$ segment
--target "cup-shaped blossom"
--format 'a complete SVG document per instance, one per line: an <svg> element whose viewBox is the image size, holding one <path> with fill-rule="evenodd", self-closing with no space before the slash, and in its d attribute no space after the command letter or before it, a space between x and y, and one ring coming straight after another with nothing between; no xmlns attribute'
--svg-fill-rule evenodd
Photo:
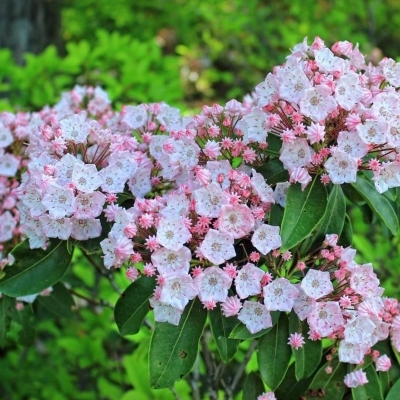
<svg viewBox="0 0 400 400"><path fill-rule="evenodd" d="M369 382L368 380L365 372L361 370L357 370L347 374L344 378L344 382L346 386L350 388L354 388L365 384Z"/></svg>
<svg viewBox="0 0 400 400"><path fill-rule="evenodd" d="M356 344L348 342L345 340L341 340L339 346L338 353L338 357L340 362L345 362L353 364L359 364L363 359L365 355L370 347L369 343L360 343Z"/></svg>
<svg viewBox="0 0 400 400"><path fill-rule="evenodd" d="M301 282L301 286L304 291L310 298L314 299L318 299L322 297L327 295L333 291L333 285L330 278L330 273L325 271L321 271L313 269L309 269L306 275Z"/></svg>
<svg viewBox="0 0 400 400"><path fill-rule="evenodd" d="M187 247L183 246L180 250L170 250L166 248L162 248L158 249L152 253L151 257L152 263L157 269L160 274L166 276L171 275L188 274L190 266L190 261L192 257L191 251Z"/></svg>
<svg viewBox="0 0 400 400"><path fill-rule="evenodd" d="M170 250L179 250L186 242L190 240L192 236L189 230L186 226L182 217L177 218L162 218L159 222L157 229L157 240L161 245Z"/></svg>
<svg viewBox="0 0 400 400"><path fill-rule="evenodd" d="M280 226L274 226L266 224L261 224L254 232L251 241L254 246L261 253L265 255L269 253L272 250L276 249L280 247L282 243L280 233L279 235L280 230Z"/></svg>
<svg viewBox="0 0 400 400"><path fill-rule="evenodd" d="M218 220L218 227L221 232L231 233L234 238L241 238L248 234L254 226L255 222L253 215L250 208L244 204L237 204L233 205L223 205Z"/></svg>
<svg viewBox="0 0 400 400"><path fill-rule="evenodd" d="M248 263L242 267L238 273L235 279L235 288L238 295L241 299L247 298L247 297L260 294L261 290L261 281L264 275L264 271L252 264L253 263Z"/></svg>
<svg viewBox="0 0 400 400"><path fill-rule="evenodd" d="M206 269L195 277L194 283L198 291L198 296L200 300L204 303L209 302L225 302L228 295L228 290L231 286L232 282L232 278L226 273L218 267L213 266Z"/></svg>
<svg viewBox="0 0 400 400"><path fill-rule="evenodd" d="M60 218L71 215L75 209L75 198L74 193L72 189L55 184L50 184L47 190L45 195L43 196L42 203L47 211L49 212L50 217L55 219Z"/></svg>
<svg viewBox="0 0 400 400"><path fill-rule="evenodd" d="M229 233L221 232L218 230L210 229L207 233L203 241L199 247L201 254L214 264L219 265L223 263L236 255L236 252L234 246L234 240L233 236Z"/></svg>
<svg viewBox="0 0 400 400"><path fill-rule="evenodd" d="M81 162L76 162L73 169L72 176L72 182L79 191L86 193L90 193L94 191L99 188L103 181L99 174L95 165L93 164L85 164Z"/></svg>
<svg viewBox="0 0 400 400"><path fill-rule="evenodd" d="M344 319L340 307L338 303L334 301L328 301L326 302L317 302L314 307L312 311L307 318L307 321L311 329L317 332L320 336L325 337L330 335L336 330L344 325Z"/></svg>
<svg viewBox="0 0 400 400"><path fill-rule="evenodd" d="M215 218L219 217L221 210L222 206L229 204L229 199L226 193L222 190L220 185L214 182L213 182L205 187L198 189L193 192L192 197L195 201L195 210L197 214L208 217Z"/></svg>
<svg viewBox="0 0 400 400"><path fill-rule="evenodd" d="M294 302L299 294L299 290L285 278L279 278L266 285L263 289L264 299L264 303L268 311L286 311L290 312L292 310Z"/></svg>
<svg viewBox="0 0 400 400"><path fill-rule="evenodd" d="M324 165L327 172L332 183L335 184L351 183L356 181L357 169L357 163L356 159L352 157L348 154L341 150L337 149L334 152L332 156L328 158Z"/></svg>
<svg viewBox="0 0 400 400"><path fill-rule="evenodd" d="M180 318L182 314L183 310L179 309L168 304L163 303L158 300L153 296L150 300L150 304L153 309L155 321L160 322L167 322L173 325L179 325Z"/></svg>
<svg viewBox="0 0 400 400"><path fill-rule="evenodd" d="M254 334L263 329L266 329L272 326L272 321L270 313L264 305L258 302L245 301L242 308L237 317L241 322L245 324L250 333Z"/></svg>
<svg viewBox="0 0 400 400"><path fill-rule="evenodd" d="M355 344L368 343L372 342L370 340L372 333L375 329L375 325L372 321L369 316L361 315L357 315L352 318L346 322L344 333L344 337L347 342Z"/></svg>
<svg viewBox="0 0 400 400"><path fill-rule="evenodd" d="M366 298L377 295L381 295L383 291L379 286L380 282L373 270L373 265L369 263L367 264L359 265L353 270L350 279L350 286L356 293L361 295Z"/></svg>
<svg viewBox="0 0 400 400"><path fill-rule="evenodd" d="M180 274L181 275L172 275L165 278L162 285L160 289L160 295L159 300L163 303L169 305L178 309L182 310L187 306L188 302L198 295L198 291L194 284L193 279L189 274L184 275Z"/></svg>

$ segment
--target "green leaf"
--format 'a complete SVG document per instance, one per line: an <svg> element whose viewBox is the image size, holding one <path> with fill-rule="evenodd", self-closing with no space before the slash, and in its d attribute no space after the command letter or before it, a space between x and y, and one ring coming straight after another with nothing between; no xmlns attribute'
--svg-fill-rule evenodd
<svg viewBox="0 0 400 400"><path fill-rule="evenodd" d="M157 323L153 333L150 345L149 358L149 362L150 384L154 389L172 387L176 381L185 377L190 371L196 359L198 352L198 344L206 321L207 313L200 301L197 299L188 304L184 312L181 317L179 325L175 326L168 323Z"/></svg>
<svg viewBox="0 0 400 400"><path fill-rule="evenodd" d="M35 330L33 327L31 319L33 315L32 308L31 304L24 304L24 306L21 310L13 309L12 314L12 320L21 325L21 329L18 334L18 341L21 345L25 346L29 346L33 344L35 337Z"/></svg>
<svg viewBox="0 0 400 400"><path fill-rule="evenodd" d="M311 234L324 215L326 210L328 201L327 196L327 191L325 187L319 180L317 175L312 182L302 192L300 184L294 184L290 186L287 192L286 204L281 231L282 242L281 251L283 252L294 247Z"/></svg>
<svg viewBox="0 0 400 400"><path fill-rule="evenodd" d="M310 390L317 394L320 393L325 393L325 398L331 400L342 400L343 396L346 391L346 387L343 381L345 375L347 371L347 367L345 363L340 363L336 357L330 364L326 363L319 369L311 383L309 387ZM325 369L329 364L332 368L332 374L326 374Z"/></svg>
<svg viewBox="0 0 400 400"><path fill-rule="evenodd" d="M260 339L258 345L258 363L261 376L263 380L272 391L276 390L284 378L289 366L291 355L291 347L287 344L289 333L289 323L286 313L281 313L278 321L275 326Z"/></svg>
<svg viewBox="0 0 400 400"><path fill-rule="evenodd" d="M233 358L237 351L241 340L239 340L228 338L233 329L237 324L237 318L229 317L225 317L222 313L220 306L218 305L217 307L209 311L210 327L220 355L223 362L227 363Z"/></svg>
<svg viewBox="0 0 400 400"><path fill-rule="evenodd" d="M275 392L276 398L279 399L296 400L300 399L303 394L307 391L308 387L312 380L312 377L301 379L299 382L296 378L295 373L295 365L296 364L292 363L289 368L286 374L284 379Z"/></svg>
<svg viewBox="0 0 400 400"><path fill-rule="evenodd" d="M358 176L356 183L351 184L365 200L370 207L379 217L389 229L393 235L397 234L399 227L399 223L398 218L391 204L388 199L377 192L375 186L370 182Z"/></svg>
<svg viewBox="0 0 400 400"><path fill-rule="evenodd" d="M15 307L15 299L11 297L5 296L3 295L0 299L0 347L4 346L6 342L6 334L10 327L11 321L11 315L12 311Z"/></svg>
<svg viewBox="0 0 400 400"><path fill-rule="evenodd" d="M264 329L260 331L253 334L249 332L247 328L243 323L239 322L232 331L229 336L229 338L233 339L246 340L250 340L261 337L271 330L274 325L275 325L279 318L280 312L278 311L273 311L269 314L271 314L272 324L273 324L270 328Z"/></svg>
<svg viewBox="0 0 400 400"><path fill-rule="evenodd" d="M242 400L257 400L258 396L260 396L265 390L264 385L260 376L260 375L254 372L251 372L247 377L244 384L243 391L243 395Z"/></svg>
<svg viewBox="0 0 400 400"><path fill-rule="evenodd" d="M232 168L236 169L237 168L240 166L243 160L242 157L234 157L232 161Z"/></svg>
<svg viewBox="0 0 400 400"><path fill-rule="evenodd" d="M71 309L75 304L72 296L63 284L59 282L55 285L49 295L45 296L38 296L37 301L45 307L51 312L60 317L69 318L73 317L73 313Z"/></svg>
<svg viewBox="0 0 400 400"><path fill-rule="evenodd" d="M269 224L275 226L281 226L284 214L284 208L277 204L272 204L270 209Z"/></svg>
<svg viewBox="0 0 400 400"><path fill-rule="evenodd" d="M376 371L374 365L370 364L367 368L363 368L367 376L368 383L364 385L356 387L357 388L352 388L352 395L354 400L383 400L382 388Z"/></svg>
<svg viewBox="0 0 400 400"><path fill-rule="evenodd" d="M399 400L400 398L400 378L393 386L390 390L388 394L385 399L386 400Z"/></svg>
<svg viewBox="0 0 400 400"><path fill-rule="evenodd" d="M26 240L15 247L11 253L15 258L15 263L11 266L6 266L4 270L5 275L0 281L0 292L9 296L14 297L22 296L39 293L45 289L53 285L60 280L66 271L72 258L72 254L68 252L67 241L56 240L52 240L50 244L46 250L40 249L30 249L28 240Z"/></svg>
<svg viewBox="0 0 400 400"><path fill-rule="evenodd" d="M264 151L269 155L279 157L280 153L280 150L282 146L282 141L280 137L276 135L272 134L269 134L267 138L268 146L266 150Z"/></svg>
<svg viewBox="0 0 400 400"><path fill-rule="evenodd" d="M346 212L346 204L345 197L341 188L340 185L334 185L334 186L328 197L328 202L325 213L320 223L317 228L315 235L314 243L320 245L324 239L326 234L336 234L340 236L342 232L345 220Z"/></svg>
<svg viewBox="0 0 400 400"><path fill-rule="evenodd" d="M344 247L347 247L352 245L353 241L353 230L351 220L347 213L345 219L344 226L338 242L338 244Z"/></svg>
<svg viewBox="0 0 400 400"><path fill-rule="evenodd" d="M289 320L289 332L292 333L297 332L302 333L305 343L300 349L291 349L295 358L295 374L297 381L310 376L311 376L318 366L319 366L322 355L322 341L320 340L313 341L308 338L309 325L305 321L301 322L298 317L294 312L291 312Z"/></svg>
<svg viewBox="0 0 400 400"><path fill-rule="evenodd" d="M150 297L154 294L154 290L156 285L156 280L152 277L141 277L131 284L128 287L117 301L114 312L114 317L121 335L132 335L138 333L144 318L150 309L149 302Z"/></svg>
<svg viewBox="0 0 400 400"><path fill-rule="evenodd" d="M258 168L257 172L261 173L266 180L269 185L273 185L279 182L284 182L289 180L289 175L287 170L283 166L282 162L278 159L273 159L268 162L264 164L259 168Z"/></svg>

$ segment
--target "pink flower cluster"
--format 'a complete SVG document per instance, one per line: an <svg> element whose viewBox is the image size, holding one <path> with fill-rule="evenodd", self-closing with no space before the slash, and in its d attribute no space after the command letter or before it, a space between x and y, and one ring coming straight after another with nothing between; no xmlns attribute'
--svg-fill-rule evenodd
<svg viewBox="0 0 400 400"><path fill-rule="evenodd" d="M385 192L388 188L400 186L400 164L399 160L400 134L400 95L397 89L400 85L400 65L393 60L386 58L381 61L378 66L366 65L363 56L358 49L348 42L338 42L329 49L320 38L316 38L310 46L307 41L295 46L283 66L276 67L273 73L269 73L264 81L257 86L252 100L256 107L244 118L247 125L256 125L257 120L260 128L255 135L247 133L248 140L266 140L267 133L280 136L283 143L279 159L289 172L291 182L300 182L304 188L311 180L311 175L320 174L323 183L341 184L355 182L358 171L371 170L376 189L380 193Z"/></svg>
<svg viewBox="0 0 400 400"><path fill-rule="evenodd" d="M272 326L271 311L293 312L310 327L309 336L313 341L328 338L335 342L340 361L359 365L377 342L390 337L395 348L400 351L400 314L397 300L382 298L383 290L370 264L359 265L354 261L355 250L337 245L338 235L329 235L319 250L293 263L290 251L281 252L280 227L270 224L270 208L275 203L285 208L286 189L295 181L305 188L314 175L320 175L324 184L355 182L358 171L371 169L378 193L400 185L400 165L398 161L400 100L395 89L400 84L397 64L387 58L377 67L367 66L357 48L346 42L339 42L329 49L317 38L309 47L306 42L295 47L284 66L276 68L255 90L254 104L232 100L223 105L204 106L200 114L183 118L179 110L162 103L125 106L120 113L112 111L106 93L100 89L77 87L56 105L31 116L28 123L20 123L28 137L27 167L18 189L13 187L13 196L19 195L18 210L23 231L32 248L45 248L52 237L75 242L99 238L106 269L126 267L127 278L134 280L141 276L156 276L157 287L150 301L156 320L177 325L187 304L197 297L208 310L220 306L226 317L236 316L253 334ZM268 161L268 138L273 135L283 140L279 160L289 172L290 181L269 185L257 169ZM300 332L292 332L288 342L295 350L305 344ZM358 372L346 378L349 386L364 381ZM378 369L387 368L387 360L383 358L376 362Z"/></svg>

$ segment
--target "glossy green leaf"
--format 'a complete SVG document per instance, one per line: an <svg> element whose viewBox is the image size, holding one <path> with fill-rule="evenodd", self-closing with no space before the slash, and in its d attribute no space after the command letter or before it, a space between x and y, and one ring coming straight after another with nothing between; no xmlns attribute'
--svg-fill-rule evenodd
<svg viewBox="0 0 400 400"><path fill-rule="evenodd" d="M261 173L266 180L269 185L275 184L279 182L284 182L289 180L289 175L287 170L283 166L282 162L278 159L272 159L266 163L261 166L257 171L257 172Z"/></svg>
<svg viewBox="0 0 400 400"><path fill-rule="evenodd" d="M272 390L277 389L284 378L289 366L292 353L291 348L287 343L289 334L289 323L286 313L281 313L278 321L272 329L259 339L258 348L258 363L261 376L266 385Z"/></svg>
<svg viewBox="0 0 400 400"><path fill-rule="evenodd" d="M275 226L281 226L284 214L284 208L277 204L272 204L270 209L269 224Z"/></svg>
<svg viewBox="0 0 400 400"><path fill-rule="evenodd" d="M367 376L368 383L364 385L359 386L355 388L352 388L352 395L354 400L369 400L367 399L376 400L384 400L382 392L381 384L374 366L375 365L371 364L367 368L363 368Z"/></svg>
<svg viewBox="0 0 400 400"><path fill-rule="evenodd" d="M238 168L241 164L243 160L243 158L241 157L234 157L232 161L232 166L234 169Z"/></svg>
<svg viewBox="0 0 400 400"><path fill-rule="evenodd" d="M67 241L53 240L46 250L40 249L30 249L28 240L26 240L14 248L12 254L15 258L15 263L10 266L6 266L4 270L5 275L0 281L0 292L12 297L22 296L39 293L48 287L52 286L60 280L66 271L72 259L72 253L68 252Z"/></svg>
<svg viewBox="0 0 400 400"><path fill-rule="evenodd" d="M138 333L144 318L150 309L149 300L153 295L156 284L154 277L141 277L135 281L128 287L117 301L114 312L114 317L121 335L132 335Z"/></svg>
<svg viewBox="0 0 400 400"><path fill-rule="evenodd" d="M300 184L294 184L290 186L287 192L286 205L281 230L282 243L281 250L283 252L294 247L311 234L323 217L327 207L328 200L326 187L320 182L319 177L314 177L313 181L302 192Z"/></svg>
<svg viewBox="0 0 400 400"><path fill-rule="evenodd" d="M72 307L73 307L75 303L71 294L62 283L59 282L55 285L49 295L45 296L38 296L37 301L53 313L58 316L66 318L70 318L73 317Z"/></svg>
<svg viewBox="0 0 400 400"><path fill-rule="evenodd" d="M400 398L400 378L393 386L390 390L388 394L385 399L386 400L399 400Z"/></svg>
<svg viewBox="0 0 400 400"><path fill-rule="evenodd" d="M346 214L343 229L339 239L338 244L344 247L347 247L352 245L353 241L353 230L351 221L348 215L349 214Z"/></svg>
<svg viewBox="0 0 400 400"><path fill-rule="evenodd" d="M208 312L209 316L211 330L220 355L223 362L227 363L233 358L237 351L240 343L240 340L228 338L232 331L237 324L238 323L237 318L231 317L225 317L222 312L219 305Z"/></svg>
<svg viewBox="0 0 400 400"><path fill-rule="evenodd" d="M379 217L389 229L393 235L397 234L399 227L399 223L398 218L389 200L377 192L375 186L370 182L358 176L356 183L351 184L365 200L370 207Z"/></svg>
<svg viewBox="0 0 400 400"><path fill-rule="evenodd" d="M197 298L189 303L181 317L178 327L168 323L157 323L153 333L150 345L149 359L150 384L154 389L172 387L176 381L185 377L190 371L196 359L198 352L198 344L203 331L206 320L207 313L200 301Z"/></svg>
<svg viewBox="0 0 400 400"><path fill-rule="evenodd" d="M313 341L308 338L309 325L304 321L300 321L297 315L292 311L289 318L289 332L293 333L297 332L302 333L305 343L300 349L291 349L295 358L295 375L298 380L311 376L318 366L319 366L322 355L322 341L320 340Z"/></svg>
<svg viewBox="0 0 400 400"><path fill-rule="evenodd" d="M336 357L329 365L332 367L332 373L328 374L325 371L325 369L328 365L328 363L324 364L318 371L314 377L309 387L310 390L316 394L321 393L325 393L325 398L331 400L342 400L343 396L346 391L346 387L343 381L344 377L347 372L347 367L345 363L340 363Z"/></svg>
<svg viewBox="0 0 400 400"><path fill-rule="evenodd" d="M279 399L297 400L304 394L305 394L312 380L312 377L305 378L298 381L295 375L295 365L293 362L289 367L284 379L275 392L276 398Z"/></svg>
<svg viewBox="0 0 400 400"><path fill-rule="evenodd" d="M0 299L0 347L4 346L6 341L6 334L10 327L12 310L15 308L15 299L11 297L5 296L3 295Z"/></svg>
<svg viewBox="0 0 400 400"><path fill-rule="evenodd" d="M324 239L326 234L336 234L340 235L342 232L345 220L346 212L346 203L344 195L340 185L334 185L332 190L329 195L328 202L325 213L322 219L317 228L316 232L314 236L314 243L320 245Z"/></svg>
<svg viewBox="0 0 400 400"><path fill-rule="evenodd" d="M251 340L257 338L258 338L264 335L272 329L272 327L266 329L262 329L262 330L253 334L249 332L247 328L243 323L239 322L232 331L229 336L229 338L233 339L246 340ZM273 326L275 325L279 318L280 312L278 311L273 311L269 314L271 314L271 318Z"/></svg>
<svg viewBox="0 0 400 400"><path fill-rule="evenodd" d="M257 400L257 399L265 390L264 385L260 376L260 375L254 372L251 372L247 377L244 384L243 391L243 395L242 399L245 400Z"/></svg>
<svg viewBox="0 0 400 400"><path fill-rule="evenodd" d="M267 138L268 146L266 150L265 151L267 154L272 156L279 157L280 153L280 150L282 146L282 141L280 137L276 135L272 134L269 134Z"/></svg>

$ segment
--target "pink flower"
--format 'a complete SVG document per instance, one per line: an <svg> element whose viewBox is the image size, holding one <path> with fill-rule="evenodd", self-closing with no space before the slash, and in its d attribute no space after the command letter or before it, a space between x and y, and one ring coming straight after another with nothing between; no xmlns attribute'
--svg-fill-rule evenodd
<svg viewBox="0 0 400 400"><path fill-rule="evenodd" d="M204 303L209 301L220 302L224 302L228 295L228 290L231 286L233 280L224 271L217 267L210 267L205 269L204 269L203 273L197 275L194 280L194 284L198 291L198 296L200 300Z"/></svg>
<svg viewBox="0 0 400 400"><path fill-rule="evenodd" d="M236 294L235 296L227 297L225 301L221 304L221 309L225 317L229 317L232 316L237 315L242 307L242 304L240 300Z"/></svg>
<svg viewBox="0 0 400 400"><path fill-rule="evenodd" d="M219 230L210 229L207 233L203 241L199 247L201 254L206 258L213 263L218 265L223 263L236 255L236 252L234 246L234 239L231 234L218 231Z"/></svg>
<svg viewBox="0 0 400 400"><path fill-rule="evenodd" d="M157 240L161 245L170 250L179 250L192 237L191 233L185 225L183 218L165 218L161 219L158 225L157 230Z"/></svg>
<svg viewBox="0 0 400 400"><path fill-rule="evenodd" d="M297 350L298 349L302 347L305 343L303 335L300 333L296 332L292 334L290 334L290 335L288 343L291 347Z"/></svg>
<svg viewBox="0 0 400 400"><path fill-rule="evenodd" d="M259 302L245 301L243 307L238 315L238 319L245 324L250 333L255 333L261 330L272 326L272 320L269 312L265 306Z"/></svg>
<svg viewBox="0 0 400 400"><path fill-rule="evenodd" d="M270 391L271 392L265 392L261 394L261 395L257 397L257 400L277 400L275 396L274 392Z"/></svg>
<svg viewBox="0 0 400 400"><path fill-rule="evenodd" d="M368 383L368 380L365 372L361 370L356 370L351 373L347 374L344 378L344 382L347 387L354 388L365 384Z"/></svg>
<svg viewBox="0 0 400 400"><path fill-rule="evenodd" d="M389 370L391 367L391 362L390 358L386 355L381 355L383 356L378 357L376 361L375 360L376 366L376 371L381 371L385 372Z"/></svg>
<svg viewBox="0 0 400 400"><path fill-rule="evenodd" d="M295 299L299 296L299 290L285 278L279 278L266 285L263 289L264 299L264 303L268 311L286 311L290 312L292 310Z"/></svg>
<svg viewBox="0 0 400 400"><path fill-rule="evenodd" d="M333 285L330 278L330 273L313 269L309 269L306 275L301 282L301 286L305 293L310 297L314 299L318 299L322 297L327 295L333 291Z"/></svg>
<svg viewBox="0 0 400 400"><path fill-rule="evenodd" d="M230 233L235 239L244 237L247 233L248 234L253 227L255 223L254 218L250 209L247 205L241 204L236 205L223 205L221 211L220 215L218 219L218 227L221 232Z"/></svg>
<svg viewBox="0 0 400 400"><path fill-rule="evenodd" d="M248 263L242 267L238 273L235 279L235 285L236 291L240 298L243 299L253 295L258 295L261 291L261 281L264 275L264 271L254 265L250 263Z"/></svg>

